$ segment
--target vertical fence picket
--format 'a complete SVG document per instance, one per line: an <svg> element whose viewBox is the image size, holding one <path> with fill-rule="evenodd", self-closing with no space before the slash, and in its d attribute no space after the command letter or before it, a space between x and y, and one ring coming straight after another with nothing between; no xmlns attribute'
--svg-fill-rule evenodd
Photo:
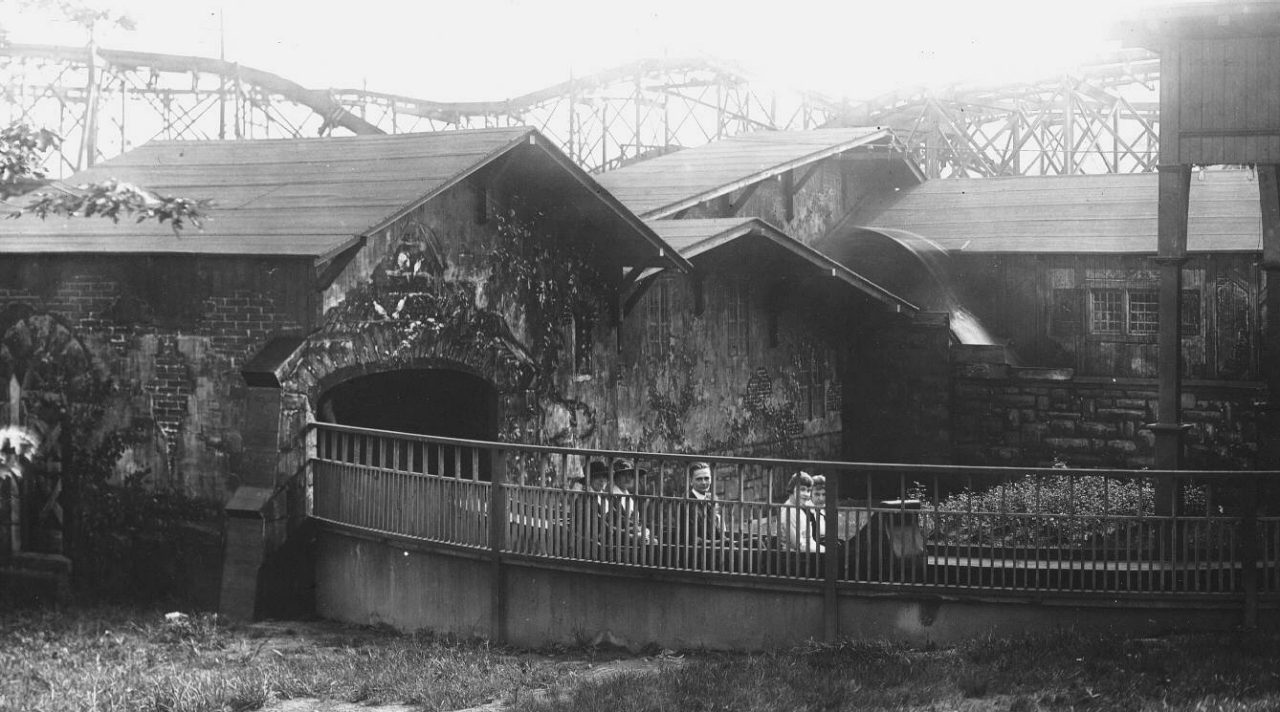
<svg viewBox="0 0 1280 712"><path fill-rule="evenodd" d="M392 535L551 559L604 562L648 569L703 571L733 577L775 577L830 589L841 581L858 581L861 586L902 585L938 590L1071 591L1074 595L1132 593L1229 598L1255 610L1260 596L1277 593L1280 522L1268 512L1247 508L1265 502L1258 473L1138 473L1037 470L1023 475L973 468L887 467L880 470L852 463L829 465L829 504L824 509L777 502L776 477L815 465L706 456L720 482L712 503L691 499L687 455L654 456L643 462L650 472L631 493L570 490L570 468L595 456L611 463L623 454L530 446L477 445L445 438L380 433L320 423L308 443L312 450L303 470L310 516ZM787 545L791 526L805 527L811 514L826 527L823 555ZM1157 514L1167 503L1154 485L1159 478L1173 478L1176 501L1170 514ZM1223 496L1222 485L1242 481L1259 492L1239 499ZM975 473L995 484L975 488ZM838 501L845 490L859 501ZM719 535L706 537L698 522Z"/></svg>

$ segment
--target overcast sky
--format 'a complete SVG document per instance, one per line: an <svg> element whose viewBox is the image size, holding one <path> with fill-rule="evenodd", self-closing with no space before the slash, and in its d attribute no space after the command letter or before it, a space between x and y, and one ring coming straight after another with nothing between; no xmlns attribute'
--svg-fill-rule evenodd
<svg viewBox="0 0 1280 712"><path fill-rule="evenodd" d="M997 0L937 1L791 0L711 2L696 0L454 0L331 2L327 0L105 0L97 4L128 12L137 30L103 29L99 43L105 47L217 57L224 37L226 58L289 78L311 88L354 87L444 101L504 99L639 58L720 56L770 79L840 97L862 98L900 87L958 82L1006 82L1050 76L1119 46L1109 35L1115 22L1151 0ZM7 0L1 20L13 42L84 44L83 30Z"/></svg>

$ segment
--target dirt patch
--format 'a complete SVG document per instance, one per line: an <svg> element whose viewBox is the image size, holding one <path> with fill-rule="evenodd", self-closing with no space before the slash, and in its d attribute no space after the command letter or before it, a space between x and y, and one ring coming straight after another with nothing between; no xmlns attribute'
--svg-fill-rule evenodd
<svg viewBox="0 0 1280 712"><path fill-rule="evenodd" d="M622 674L650 674L682 665L685 657L672 654L663 654L658 656L601 660L560 660L565 672L552 688L541 688L520 693L522 698L540 699L550 697L567 698L576 685L589 681L598 681ZM312 654L317 641L328 638L340 645L351 644L344 636L349 632L336 624L318 623L301 630L293 623L277 627L273 624L255 624L265 632L265 649L273 652L307 647ZM308 698L273 700L263 707L264 712L416 712L421 709L421 705L372 705ZM459 709L452 712L505 712L515 700L509 699L496 699L481 705ZM362 629L351 629L358 635Z"/></svg>

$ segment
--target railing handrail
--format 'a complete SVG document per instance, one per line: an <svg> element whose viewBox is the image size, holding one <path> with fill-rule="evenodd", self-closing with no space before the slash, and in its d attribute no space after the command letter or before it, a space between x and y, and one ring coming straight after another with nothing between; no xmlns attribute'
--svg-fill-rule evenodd
<svg viewBox="0 0 1280 712"><path fill-rule="evenodd" d="M362 435L381 436L427 443L499 450L588 457L621 458L670 462L690 462L707 461L726 464L789 466L799 468L834 468L846 471L871 471L877 473L931 473L1083 476L1081 475L1201 478L1259 478L1280 477L1280 470L1164 470L1148 469L1010 466L926 464L750 457L701 454L667 453L509 443L408 433L313 421L306 426L306 430L323 429Z"/></svg>

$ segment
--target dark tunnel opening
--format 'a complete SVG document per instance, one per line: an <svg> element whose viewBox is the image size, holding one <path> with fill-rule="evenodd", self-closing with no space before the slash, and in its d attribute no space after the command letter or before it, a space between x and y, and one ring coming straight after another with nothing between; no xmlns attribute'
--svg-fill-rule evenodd
<svg viewBox="0 0 1280 712"><path fill-rule="evenodd" d="M397 432L465 439L496 441L498 432L497 393L493 385L481 378L464 372L446 369L417 369L385 372L354 378L334 386L321 397L317 410L318 419L324 422ZM471 448L434 444L417 452L412 469L432 474L489 480L489 453Z"/></svg>

